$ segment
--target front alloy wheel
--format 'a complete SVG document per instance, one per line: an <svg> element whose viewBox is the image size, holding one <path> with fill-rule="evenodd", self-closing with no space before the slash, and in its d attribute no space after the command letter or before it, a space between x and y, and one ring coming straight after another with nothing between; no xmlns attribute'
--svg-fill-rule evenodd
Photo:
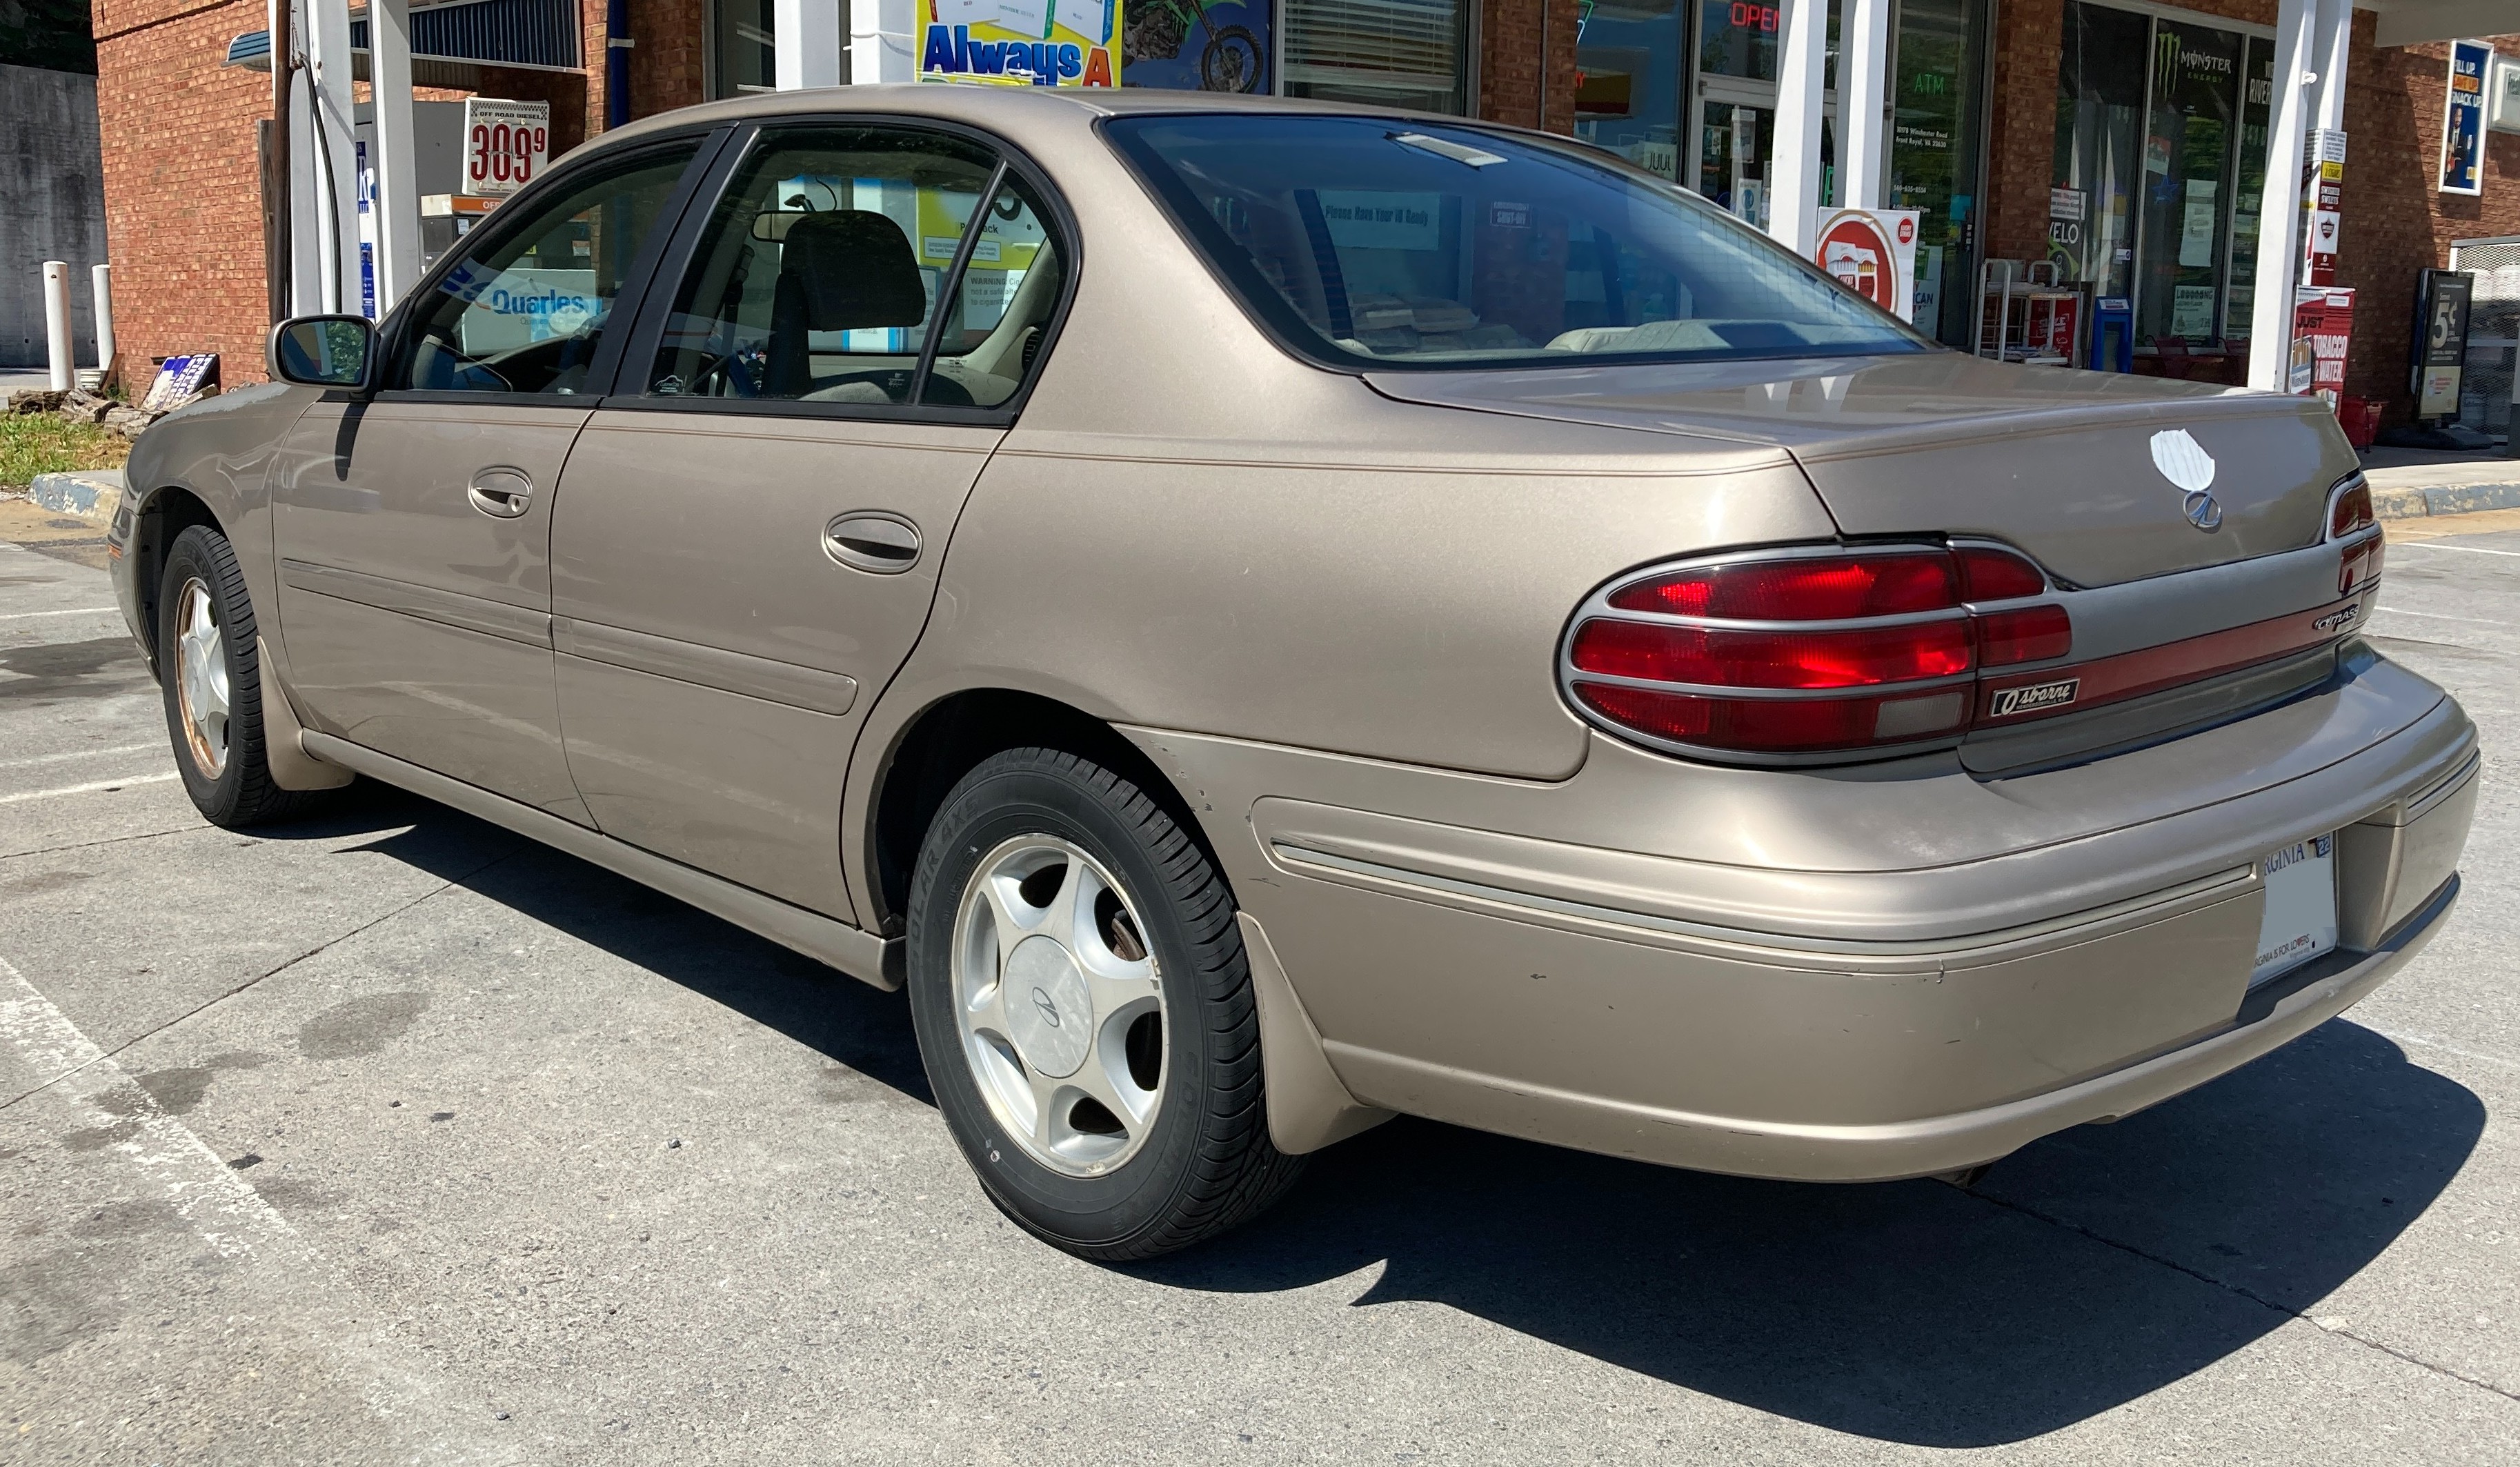
<svg viewBox="0 0 2520 1467"><path fill-rule="evenodd" d="M228 758L231 700L230 674L216 605L205 581L195 575L186 579L177 595L173 612L176 691L187 752L203 779L216 780L224 773Z"/></svg>

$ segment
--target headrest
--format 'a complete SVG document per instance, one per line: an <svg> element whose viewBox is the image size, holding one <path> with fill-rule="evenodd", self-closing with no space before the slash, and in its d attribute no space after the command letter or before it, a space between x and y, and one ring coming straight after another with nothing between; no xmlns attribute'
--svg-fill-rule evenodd
<svg viewBox="0 0 2520 1467"><path fill-rule="evenodd" d="M925 292L912 244L898 224L882 213L860 209L806 214L789 225L783 243L781 279L795 281L806 303L808 330L832 331L921 325L926 314Z"/></svg>

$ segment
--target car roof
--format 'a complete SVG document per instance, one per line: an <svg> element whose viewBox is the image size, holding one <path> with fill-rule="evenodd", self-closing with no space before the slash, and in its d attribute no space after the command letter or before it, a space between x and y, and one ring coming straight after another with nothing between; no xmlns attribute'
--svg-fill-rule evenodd
<svg viewBox="0 0 2520 1467"><path fill-rule="evenodd" d="M1437 124L1462 125L1469 119L1363 105L1252 95L1142 88L1096 88L894 83L758 93L661 112L589 140L589 149L609 149L659 134L700 127L836 112L894 113L939 117L1000 131L1020 145L1035 127L1072 124L1080 116L1240 112L1260 114L1410 118Z"/></svg>

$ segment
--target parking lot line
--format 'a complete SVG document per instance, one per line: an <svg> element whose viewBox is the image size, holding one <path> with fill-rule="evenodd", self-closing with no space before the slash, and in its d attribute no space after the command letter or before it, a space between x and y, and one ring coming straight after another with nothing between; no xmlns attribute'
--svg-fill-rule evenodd
<svg viewBox="0 0 2520 1467"><path fill-rule="evenodd" d="M9 804L168 781L180 778L179 772L164 772L93 781L42 790L25 791L0 796L0 804Z"/></svg>
<svg viewBox="0 0 2520 1467"><path fill-rule="evenodd" d="M0 770L16 769L105 756L155 751L162 745L154 742L120 745L102 748L69 750L41 755L27 756L0 761Z"/></svg>

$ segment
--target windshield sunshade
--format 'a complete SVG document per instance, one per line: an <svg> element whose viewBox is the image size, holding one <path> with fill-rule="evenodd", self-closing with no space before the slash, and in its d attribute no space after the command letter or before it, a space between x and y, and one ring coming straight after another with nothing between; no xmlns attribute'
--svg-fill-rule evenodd
<svg viewBox="0 0 2520 1467"><path fill-rule="evenodd" d="M1557 365L1588 358L1686 361L1897 353L1930 349L1930 341L1701 199L1577 153L1479 129L1369 117L1213 114L1111 119L1106 132L1245 302L1298 353L1352 370Z"/></svg>

